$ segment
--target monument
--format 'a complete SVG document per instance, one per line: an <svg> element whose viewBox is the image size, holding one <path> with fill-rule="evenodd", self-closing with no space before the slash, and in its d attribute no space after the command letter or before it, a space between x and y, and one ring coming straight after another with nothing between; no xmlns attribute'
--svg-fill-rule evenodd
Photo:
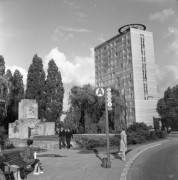
<svg viewBox="0 0 178 180"><path fill-rule="evenodd" d="M18 114L18 120L17 120L13 123L9 123L9 139L13 138L17 138L22 139L32 138L35 136L40 136L55 135L55 123L53 122L43 122L39 119L38 118L38 105L36 101L37 100L26 99L22 99L20 103L19 101Z"/></svg>

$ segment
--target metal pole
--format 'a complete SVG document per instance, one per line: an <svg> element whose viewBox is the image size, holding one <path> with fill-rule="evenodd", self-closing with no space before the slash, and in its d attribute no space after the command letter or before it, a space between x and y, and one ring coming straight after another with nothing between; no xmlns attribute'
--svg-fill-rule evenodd
<svg viewBox="0 0 178 180"><path fill-rule="evenodd" d="M125 95L126 96L125 90L126 91L124 88L124 97L125 109L125 125L127 128L127 110L126 99Z"/></svg>
<svg viewBox="0 0 178 180"><path fill-rule="evenodd" d="M107 98L107 88L105 88L105 102L106 116L106 131L107 145L107 168L111 168L110 155L110 151L109 136L109 128L108 117L108 113Z"/></svg>

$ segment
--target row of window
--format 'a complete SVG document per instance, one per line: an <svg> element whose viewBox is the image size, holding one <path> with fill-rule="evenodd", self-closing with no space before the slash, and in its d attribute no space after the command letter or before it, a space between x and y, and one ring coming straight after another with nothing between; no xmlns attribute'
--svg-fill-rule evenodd
<svg viewBox="0 0 178 180"><path fill-rule="evenodd" d="M128 45L126 44L130 45L130 40L131 42L130 35L131 34L127 34L127 35L120 37L114 40L100 48L99 48L94 52L97 54L99 54L107 50L117 46L120 45L121 46Z"/></svg>
<svg viewBox="0 0 178 180"><path fill-rule="evenodd" d="M145 50L145 45L144 36L142 33L140 36L141 44L141 48L142 62L142 67L143 81L144 98L146 101L148 98L148 90L147 75L146 61Z"/></svg>
<svg viewBox="0 0 178 180"><path fill-rule="evenodd" d="M108 51L98 54L95 54L95 62L100 61L100 60L105 58L106 57L112 57L110 58L119 57L117 56L121 57L128 54L129 55L131 55L131 46L125 46L123 47L118 47L114 49L112 49Z"/></svg>

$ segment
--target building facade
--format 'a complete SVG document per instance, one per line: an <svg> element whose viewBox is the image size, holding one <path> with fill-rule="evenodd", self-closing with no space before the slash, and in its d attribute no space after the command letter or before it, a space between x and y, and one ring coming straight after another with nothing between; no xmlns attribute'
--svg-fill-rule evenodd
<svg viewBox="0 0 178 180"><path fill-rule="evenodd" d="M125 116L125 120L128 126L134 122L143 122L149 125L153 125L153 117L158 117L156 110L157 98L157 89L155 77L155 65L154 52L153 33L144 30L147 28L143 25L128 25L119 29L120 33L103 43L94 48L95 54L95 85L98 87L104 87L108 86L113 87L117 89L122 93L126 107Z"/></svg>

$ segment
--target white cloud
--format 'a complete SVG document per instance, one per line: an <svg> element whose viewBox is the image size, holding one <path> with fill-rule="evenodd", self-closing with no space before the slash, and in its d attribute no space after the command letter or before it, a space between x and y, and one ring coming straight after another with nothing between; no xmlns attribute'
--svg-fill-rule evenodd
<svg viewBox="0 0 178 180"><path fill-rule="evenodd" d="M173 36L174 39L170 44L168 48L169 52L170 51L176 52L175 53L177 56L178 58L178 28L169 27L168 30L168 35L166 36Z"/></svg>
<svg viewBox="0 0 178 180"><path fill-rule="evenodd" d="M65 0L63 1L69 8L74 9L80 9L80 6L79 6L73 2L68 0Z"/></svg>
<svg viewBox="0 0 178 180"><path fill-rule="evenodd" d="M90 33L93 31L83 28L79 28L69 27L61 26L56 29L68 32L71 32L84 33L82 32L86 33Z"/></svg>
<svg viewBox="0 0 178 180"><path fill-rule="evenodd" d="M178 85L178 63L175 65L167 65L163 67L160 67L156 66L156 76L158 91L160 93L163 95L164 91L169 87L172 87L176 85L177 83Z"/></svg>
<svg viewBox="0 0 178 180"><path fill-rule="evenodd" d="M14 66L6 66L6 70L9 69L11 70L12 74L14 74L15 70L19 70L20 72L23 76L23 81L25 86L26 86L27 80L27 71L21 67L13 65Z"/></svg>
<svg viewBox="0 0 178 180"><path fill-rule="evenodd" d="M150 20L157 20L163 22L167 20L171 17L174 17L175 15L175 13L173 9L171 8L167 9L166 9L160 12L150 14L149 17Z"/></svg>
<svg viewBox="0 0 178 180"><path fill-rule="evenodd" d="M44 66L47 70L49 60L54 59L54 60L60 71L62 75L63 83L66 84L71 84L82 85L88 83L94 83L94 61L93 52L90 57L80 57L78 56L73 59L73 62L69 61L66 57L65 54L59 51L58 48L55 48L50 51L50 52L45 58L44 62Z"/></svg>
<svg viewBox="0 0 178 180"><path fill-rule="evenodd" d="M78 16L80 18L86 18L87 17L84 13L80 12L75 12L74 14Z"/></svg>
<svg viewBox="0 0 178 180"><path fill-rule="evenodd" d="M104 37L103 33L101 34L100 35L98 39L101 43L105 42L106 40Z"/></svg>
<svg viewBox="0 0 178 180"><path fill-rule="evenodd" d="M59 51L58 48L53 48L49 53L44 59L44 67L46 71L47 69L49 60L53 59L58 67L60 72L61 72L62 80L65 88L64 101L64 110L67 110L68 106L68 96L70 88L74 85L77 85L82 86L82 85L90 83L90 84L94 84L94 52L95 51L91 50L91 56L87 57L83 57L77 56L72 60L74 61L70 61L66 58L65 54Z"/></svg>
<svg viewBox="0 0 178 180"><path fill-rule="evenodd" d="M62 39L65 41L67 41L72 38L73 38L74 34L72 33L67 33L59 29L56 29L55 31L52 39L55 41L59 41L57 40Z"/></svg>
<svg viewBox="0 0 178 180"><path fill-rule="evenodd" d="M53 38L51 38L55 41L58 41L59 39L60 38L64 40L65 41L66 41L74 37L74 33L90 33L93 31L83 28L77 28L69 27L59 26L61 27L57 27L54 32Z"/></svg>

